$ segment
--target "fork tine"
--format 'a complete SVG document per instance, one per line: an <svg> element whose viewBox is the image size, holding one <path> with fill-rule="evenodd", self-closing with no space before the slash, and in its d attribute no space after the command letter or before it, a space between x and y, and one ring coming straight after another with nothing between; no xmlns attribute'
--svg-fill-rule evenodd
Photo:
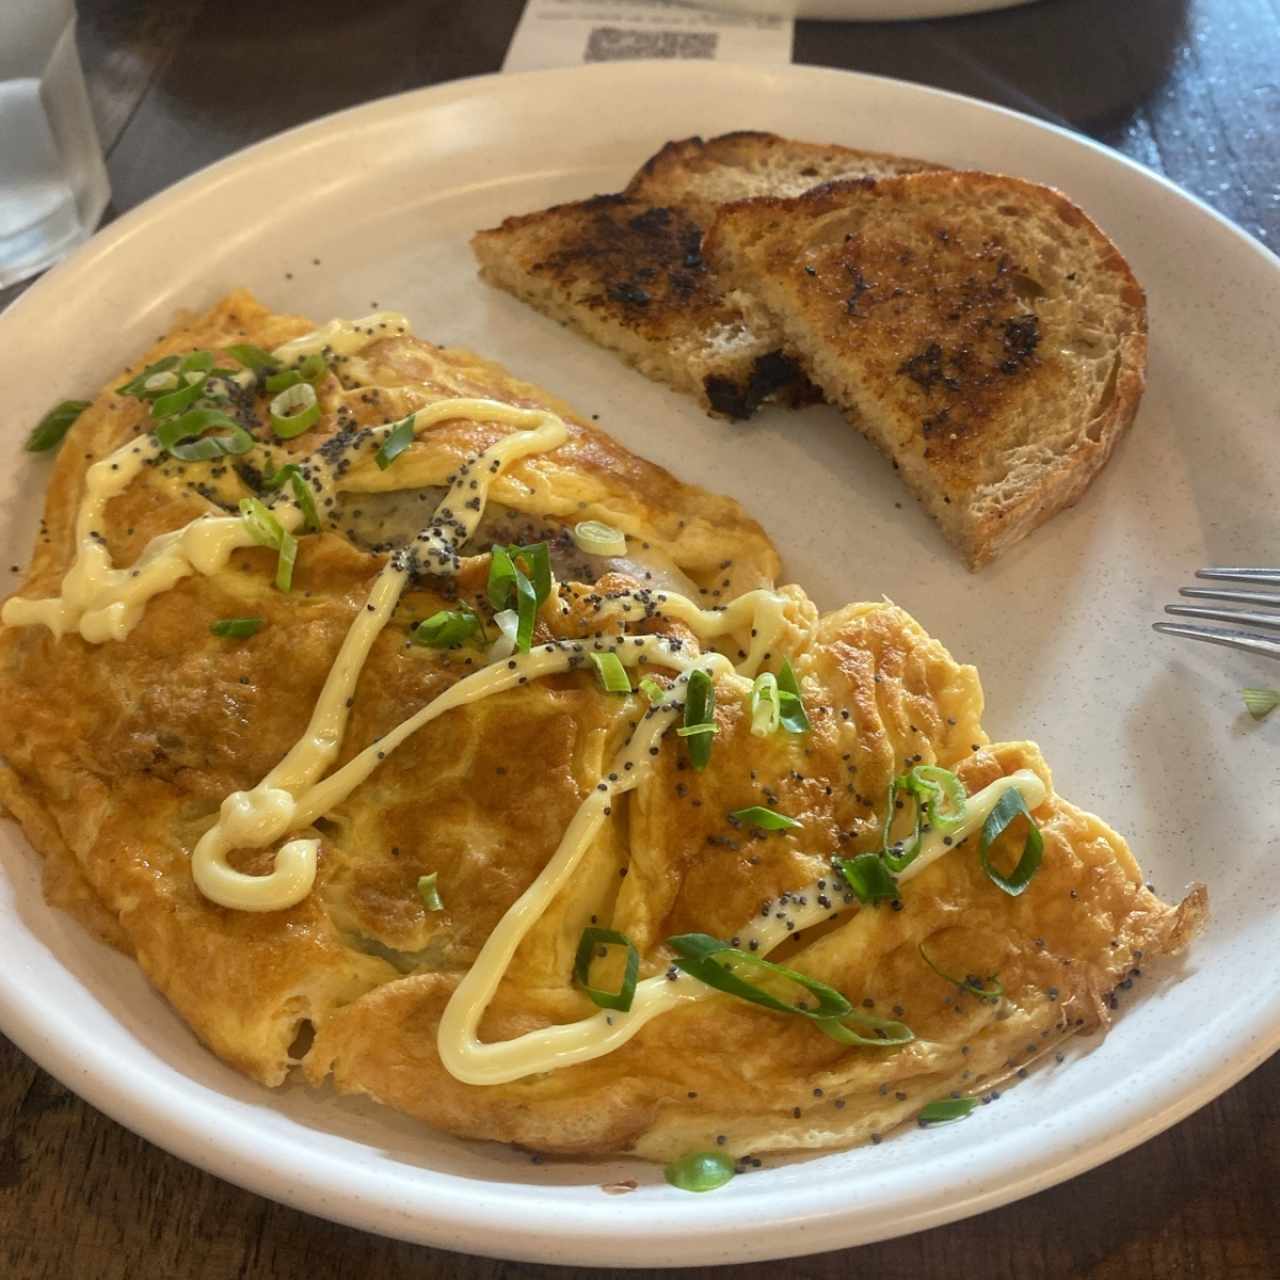
<svg viewBox="0 0 1280 1280"><path fill-rule="evenodd" d="M1181 588L1179 594L1185 597L1220 601L1269 608L1280 608L1280 593L1259 592L1243 590L1220 590L1204 588Z"/></svg>
<svg viewBox="0 0 1280 1280"><path fill-rule="evenodd" d="M1241 581L1269 585L1280 585L1280 570L1261 568L1227 567L1209 567L1197 570L1196 577L1203 579Z"/></svg>
<svg viewBox="0 0 1280 1280"><path fill-rule="evenodd" d="M1167 605L1164 610L1171 615L1232 623L1244 626L1258 627L1267 630L1280 631L1280 615L1276 615L1243 610L1219 609L1188 605Z"/></svg>
<svg viewBox="0 0 1280 1280"><path fill-rule="evenodd" d="M1152 628L1161 633L1208 642L1271 658L1280 658L1280 641L1222 628L1162 622L1155 622Z"/></svg>

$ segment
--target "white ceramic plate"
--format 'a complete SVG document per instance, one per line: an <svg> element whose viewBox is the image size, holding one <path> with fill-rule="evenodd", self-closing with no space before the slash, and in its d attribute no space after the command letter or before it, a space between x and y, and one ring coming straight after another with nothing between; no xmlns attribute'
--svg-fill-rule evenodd
<svg viewBox="0 0 1280 1280"><path fill-rule="evenodd" d="M47 466L17 453L22 434L52 400L97 386L167 326L177 307L203 307L235 284L251 285L268 304L325 318L384 304L407 310L427 337L472 345L571 399L627 444L692 480L738 496L773 531L789 570L826 607L888 592L986 676L992 736L1038 738L1065 794L1126 830L1158 889L1174 897L1195 877L1212 885L1213 924L1180 968L1144 978L1104 1043L1078 1046L960 1126L899 1133L879 1147L771 1165L707 1197L677 1193L636 1163L533 1165L517 1152L440 1137L375 1108L292 1087L273 1094L242 1079L204 1052L133 967L41 903L36 861L14 826L0 826L0 1024L29 1054L96 1106L181 1157L272 1198L372 1230L465 1251L596 1266L725 1262L826 1250L938 1224L1046 1187L1141 1142L1225 1089L1280 1044L1275 806L1279 722L1255 727L1241 712L1237 689L1277 675L1238 657L1153 635L1148 625L1198 564L1275 562L1280 461L1276 446L1279 263L1256 243L1157 177L1087 141L992 107L906 84L810 68L614 64L449 84L349 111L265 143L191 178L119 220L0 315L0 413L9 461L0 479L0 568L27 558ZM728 427L474 278L467 236L511 213L614 188L666 138L755 127L1025 175L1064 187L1116 237L1150 292L1150 389L1133 432L1085 499L976 578L966 573L878 456L825 406ZM625 1198L602 1195L599 1185L631 1175L643 1185Z"/></svg>
<svg viewBox="0 0 1280 1280"><path fill-rule="evenodd" d="M1035 0L702 0L704 7L732 9L765 14L774 14L806 19L825 19L843 21L897 21L949 17L1007 8L1035 2Z"/></svg>

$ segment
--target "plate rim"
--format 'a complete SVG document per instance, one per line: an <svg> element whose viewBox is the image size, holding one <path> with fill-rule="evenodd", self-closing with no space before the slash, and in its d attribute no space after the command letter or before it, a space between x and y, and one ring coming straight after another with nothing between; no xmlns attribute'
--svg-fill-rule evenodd
<svg viewBox="0 0 1280 1280"><path fill-rule="evenodd" d="M269 1150L226 1130L217 1145L209 1144L204 1112L216 1123L216 1102L180 1096L181 1083L150 1095L131 1089L128 1072L90 1074L67 1014L40 1008L0 972L0 1026L31 1058L91 1104L163 1150L257 1194L347 1225L449 1249L521 1260L621 1266L663 1265L662 1258L689 1264L741 1262L829 1251L937 1226L1015 1201L1111 1160L1169 1127L1222 1093L1280 1048L1280 1010L1238 1051L1182 1078L1136 1101L1118 1101L1110 1116L1112 1131L1051 1162L1021 1156L1012 1162L1017 1171L955 1200L940 1202L918 1192L898 1200L883 1225L857 1224L848 1204L810 1204L744 1237L741 1217L725 1211L748 1202L733 1196L721 1211L698 1197L697 1241L687 1234L695 1222L681 1202L663 1205L667 1225L627 1223L626 1215L582 1215L567 1235L561 1222L548 1227L529 1214L526 1198L506 1196L503 1184L475 1182L485 1194L436 1185L411 1214L377 1199L377 1186L394 1185L327 1152L291 1169L293 1183L280 1183L280 1166L269 1159ZM308 121L220 159L150 197L93 237L0 312L0 334L72 274L89 268L192 198L205 199L217 184L284 151L346 127L479 94L517 92L528 83L622 75L636 79L680 76L855 81L869 94L886 85L939 103L959 103L1052 133L1129 170L1173 199L1187 202L1258 255L1261 268L1280 269L1278 255L1212 207L1135 160L1064 127L976 98L885 76L810 66L763 67L729 64L672 67L670 63L647 61L554 69L468 77L391 95ZM420 1182L425 1174L463 1184L453 1175L414 1170ZM797 1253L795 1225L805 1225L804 1247ZM619 1257L624 1247L645 1249L644 1256ZM346 1182L320 1176L331 1166Z"/></svg>

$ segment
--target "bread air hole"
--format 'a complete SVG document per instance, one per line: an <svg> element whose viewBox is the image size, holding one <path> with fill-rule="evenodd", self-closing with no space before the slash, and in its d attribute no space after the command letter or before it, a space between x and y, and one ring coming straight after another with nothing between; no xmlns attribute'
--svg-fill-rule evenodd
<svg viewBox="0 0 1280 1280"><path fill-rule="evenodd" d="M312 1046L315 1036L315 1029L311 1020L303 1018L297 1025L295 1034L288 1050L288 1056L292 1062L300 1062L306 1055Z"/></svg>

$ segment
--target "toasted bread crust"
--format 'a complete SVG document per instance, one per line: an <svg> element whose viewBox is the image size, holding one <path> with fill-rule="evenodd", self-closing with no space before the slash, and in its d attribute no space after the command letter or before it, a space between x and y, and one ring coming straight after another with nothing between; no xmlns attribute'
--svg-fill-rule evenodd
<svg viewBox="0 0 1280 1280"><path fill-rule="evenodd" d="M1143 292L1117 248L1083 212L1058 192L1022 180L977 173L932 173L898 178L830 183L794 199L763 198L724 206L703 247L710 261L732 285L752 292L776 320L811 377L900 468L909 485L976 569L1080 496L1134 416L1144 386L1146 318Z"/></svg>
<svg viewBox="0 0 1280 1280"><path fill-rule="evenodd" d="M703 230L724 200L763 193L794 193L835 174L915 172L924 162L835 146L802 143L761 132L740 132L711 139L691 138L669 143L645 163L622 194L600 196L505 220L499 227L477 233L471 242L485 279L616 352L643 373L694 395L708 412L732 418L748 418L766 398L801 404L822 398L792 358L781 350L781 334L767 315L749 299L728 295L699 252Z"/></svg>

